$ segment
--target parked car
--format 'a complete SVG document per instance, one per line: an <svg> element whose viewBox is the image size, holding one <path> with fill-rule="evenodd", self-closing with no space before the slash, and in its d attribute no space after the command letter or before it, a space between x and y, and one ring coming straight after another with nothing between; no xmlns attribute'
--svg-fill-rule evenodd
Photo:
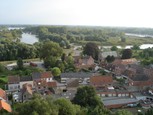
<svg viewBox="0 0 153 115"><path fill-rule="evenodd" d="M30 66L37 67L37 64L32 62L30 62Z"/></svg>

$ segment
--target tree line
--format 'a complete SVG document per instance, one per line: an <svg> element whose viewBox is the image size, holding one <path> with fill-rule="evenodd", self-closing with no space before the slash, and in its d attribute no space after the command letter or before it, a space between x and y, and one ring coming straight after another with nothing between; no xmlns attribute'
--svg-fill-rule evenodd
<svg viewBox="0 0 153 115"><path fill-rule="evenodd" d="M101 42L108 41L106 40L110 37L114 37L118 36L119 37L123 36L123 34L122 32L118 32L113 30L109 28L105 28L91 27L82 27L64 26L40 26L36 27L29 27L25 28L24 32L29 32L33 34L36 34L40 40L41 41L47 39L49 39L55 42L61 43L61 45L63 41L66 46L70 43L78 43L78 41L96 41Z"/></svg>

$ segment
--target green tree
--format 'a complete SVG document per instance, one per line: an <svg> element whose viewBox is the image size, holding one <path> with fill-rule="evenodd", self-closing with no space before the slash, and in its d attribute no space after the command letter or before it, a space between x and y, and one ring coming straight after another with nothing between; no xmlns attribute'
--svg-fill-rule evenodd
<svg viewBox="0 0 153 115"><path fill-rule="evenodd" d="M152 109L148 109L145 113L145 115L153 115L153 109L151 108Z"/></svg>
<svg viewBox="0 0 153 115"><path fill-rule="evenodd" d="M18 58L17 63L18 70L19 69L23 69L23 62L21 58Z"/></svg>
<svg viewBox="0 0 153 115"><path fill-rule="evenodd" d="M0 65L0 72L4 72L5 71L5 67L1 64Z"/></svg>
<svg viewBox="0 0 153 115"><path fill-rule="evenodd" d="M114 61L116 59L114 58L116 57L112 56L109 55L105 58L108 63L110 63Z"/></svg>
<svg viewBox="0 0 153 115"><path fill-rule="evenodd" d="M48 40L44 42L40 51L40 58L44 60L44 63L45 67L55 67L55 64L57 60L61 55L63 51L62 52L62 48L60 48L60 46L56 43Z"/></svg>
<svg viewBox="0 0 153 115"><path fill-rule="evenodd" d="M52 101L54 101L50 99L49 102L47 97L46 99L41 97L42 96L36 95L38 96L33 96L35 97L31 100L24 103L20 103L18 107L17 105L16 111L18 112L18 115L58 115L58 108L54 105L56 104L51 104Z"/></svg>
<svg viewBox="0 0 153 115"><path fill-rule="evenodd" d="M135 45L137 44L133 45L132 49L135 50L139 50L140 49L139 45Z"/></svg>
<svg viewBox="0 0 153 115"><path fill-rule="evenodd" d="M119 110L114 114L117 115L133 115L130 111L126 110Z"/></svg>
<svg viewBox="0 0 153 115"><path fill-rule="evenodd" d="M56 99L55 103L58 107L58 113L59 111L58 115L76 115L76 111L77 112L75 107L70 101L63 98L61 98L57 100Z"/></svg>
<svg viewBox="0 0 153 115"><path fill-rule="evenodd" d="M130 59L132 56L132 50L130 49L124 49L122 53L122 59Z"/></svg>
<svg viewBox="0 0 153 115"><path fill-rule="evenodd" d="M112 46L111 49L111 51L117 51L119 49L115 46Z"/></svg>
<svg viewBox="0 0 153 115"><path fill-rule="evenodd" d="M54 67L52 70L53 77L54 76L60 76L61 72L59 68L58 67Z"/></svg>
<svg viewBox="0 0 153 115"><path fill-rule="evenodd" d="M99 49L97 45L94 43L89 43L91 42L87 43L83 49L83 54L90 56L91 56L96 60L98 60L99 53Z"/></svg>
<svg viewBox="0 0 153 115"><path fill-rule="evenodd" d="M72 101L72 102L81 106L82 107L88 108L88 114L91 115L100 115L109 114L109 111L108 110L104 108L103 104L99 97L97 95L95 89L91 86L82 86L84 87L80 87L78 88L74 98Z"/></svg>
<svg viewBox="0 0 153 115"><path fill-rule="evenodd" d="M66 58L66 54L64 52L61 57L61 60L64 62Z"/></svg>

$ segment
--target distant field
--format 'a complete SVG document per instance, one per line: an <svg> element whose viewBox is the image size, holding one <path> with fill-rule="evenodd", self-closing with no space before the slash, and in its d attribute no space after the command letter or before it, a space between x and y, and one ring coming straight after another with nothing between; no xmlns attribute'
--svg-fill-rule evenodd
<svg viewBox="0 0 153 115"><path fill-rule="evenodd" d="M121 42L121 38L119 37L112 37L108 38L106 42L104 40L104 42L90 41L78 41L78 44L82 45L80 44L86 44L88 42L93 42L99 45L106 45L104 46L111 45L122 45L120 46L130 45L139 44L137 45L146 44L153 44L153 38L149 38L145 37L144 38L140 37L130 36L126 36L126 42Z"/></svg>
<svg viewBox="0 0 153 115"><path fill-rule="evenodd" d="M11 61L0 61L0 64L6 65L9 64L14 63L18 60L13 60ZM34 58L36 59L25 59L22 61L40 61L40 59L38 58Z"/></svg>

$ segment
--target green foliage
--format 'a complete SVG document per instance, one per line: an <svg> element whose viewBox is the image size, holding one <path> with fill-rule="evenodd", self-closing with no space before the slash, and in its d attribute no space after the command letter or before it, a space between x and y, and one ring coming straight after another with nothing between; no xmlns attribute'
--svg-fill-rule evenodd
<svg viewBox="0 0 153 115"><path fill-rule="evenodd" d="M130 49L124 49L122 53L122 59L130 59L132 56L132 50Z"/></svg>
<svg viewBox="0 0 153 115"><path fill-rule="evenodd" d="M98 105L102 104L99 98L97 97L95 89L91 86L85 86L83 87L79 87L77 90L77 92L73 100L74 103L79 105L83 107L89 107L87 106L96 107Z"/></svg>
<svg viewBox="0 0 153 115"><path fill-rule="evenodd" d="M84 112L85 114L85 109L81 109L79 105L75 105L73 104L68 100L63 98L57 99L51 98L53 97L48 97L44 98L39 95L34 95L34 98L31 100L24 103L19 103L16 107L15 112L19 114L16 115L85 115Z"/></svg>
<svg viewBox="0 0 153 115"><path fill-rule="evenodd" d="M0 65L0 72L4 72L5 71L5 67L1 64Z"/></svg>
<svg viewBox="0 0 153 115"><path fill-rule="evenodd" d="M21 30L2 30L4 31L0 31L0 37L4 39L4 40L11 41L16 41L17 42L21 40L18 38L21 38L22 32Z"/></svg>
<svg viewBox="0 0 153 115"><path fill-rule="evenodd" d="M61 98L57 100L56 99L55 103L58 107L59 108L58 112L59 111L58 115L76 115L76 111L75 107L70 101L63 98Z"/></svg>
<svg viewBox="0 0 153 115"><path fill-rule="evenodd" d="M84 56L85 55L91 56L96 60L98 60L99 53L99 49L97 45L94 43L89 43L91 42L87 43L83 49Z"/></svg>
<svg viewBox="0 0 153 115"><path fill-rule="evenodd" d="M108 63L110 63L114 61L116 59L114 58L116 57L112 56L109 55L105 58Z"/></svg>
<svg viewBox="0 0 153 115"><path fill-rule="evenodd" d="M56 62L58 58L59 57L60 57L63 51L62 52L62 48L60 48L60 47L57 43L47 40L48 41L44 41L44 42L41 49L40 50L40 58L44 60L44 63L45 67L49 68L47 67L55 67Z"/></svg>
<svg viewBox="0 0 153 115"><path fill-rule="evenodd" d="M133 115L130 111L126 110L119 110L114 114L117 115Z"/></svg>
<svg viewBox="0 0 153 115"><path fill-rule="evenodd" d="M53 77L54 76L60 76L61 72L59 68L58 67L54 67L52 70Z"/></svg>
<svg viewBox="0 0 153 115"><path fill-rule="evenodd" d="M20 70L23 69L23 62L21 58L18 58L17 63L18 70L19 68Z"/></svg>
<svg viewBox="0 0 153 115"><path fill-rule="evenodd" d="M20 115L38 115L36 114L41 115L58 115L57 109L55 105L51 105L47 100L43 98L38 96L39 97L35 97L33 100L25 102L26 103L21 103L16 110L19 114Z"/></svg>
<svg viewBox="0 0 153 115"><path fill-rule="evenodd" d="M139 45L134 44L132 48L134 50L140 50L140 49Z"/></svg>
<svg viewBox="0 0 153 115"><path fill-rule="evenodd" d="M109 114L109 111L103 107L103 105L100 99L97 95L95 89L91 86L82 86L84 87L79 87L77 90L77 92L73 100L73 103L80 105L82 107L88 108L88 114L91 115L102 115Z"/></svg>
<svg viewBox="0 0 153 115"><path fill-rule="evenodd" d="M153 115L153 109L151 108L152 109L148 109L145 113L145 115Z"/></svg>
<svg viewBox="0 0 153 115"><path fill-rule="evenodd" d="M111 49L111 51L117 51L119 49L115 46L112 46Z"/></svg>
<svg viewBox="0 0 153 115"><path fill-rule="evenodd" d="M10 42L6 41L0 41L0 61L13 60L17 60L18 58L19 57L23 59L35 58L38 57L37 50L35 46L33 44L33 46L31 45L18 42L8 41Z"/></svg>

